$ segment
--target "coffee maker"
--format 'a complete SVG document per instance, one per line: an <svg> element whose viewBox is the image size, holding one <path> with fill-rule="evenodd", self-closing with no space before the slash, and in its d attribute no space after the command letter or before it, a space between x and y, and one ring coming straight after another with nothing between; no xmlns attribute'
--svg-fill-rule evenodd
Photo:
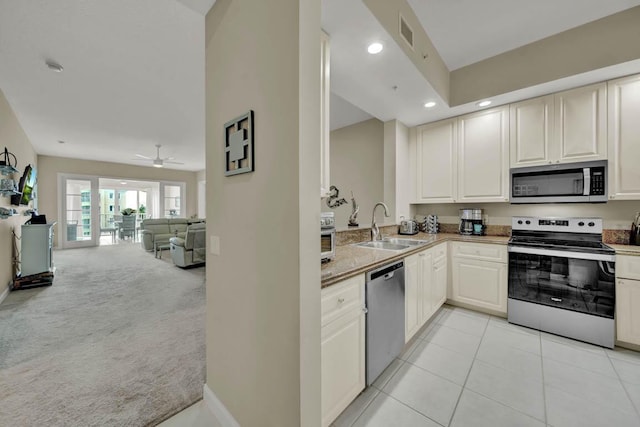
<svg viewBox="0 0 640 427"><path fill-rule="evenodd" d="M462 235L483 235L485 228L483 222L483 209L459 209L460 216L460 220L459 233Z"/></svg>

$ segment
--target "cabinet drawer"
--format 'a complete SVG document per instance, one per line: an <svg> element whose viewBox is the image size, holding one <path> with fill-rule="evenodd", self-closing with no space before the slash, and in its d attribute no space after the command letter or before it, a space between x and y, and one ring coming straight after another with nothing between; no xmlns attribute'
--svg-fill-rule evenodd
<svg viewBox="0 0 640 427"><path fill-rule="evenodd" d="M440 261L444 259L446 262L447 250L447 243L442 243L442 244L435 246L432 250L434 263L438 263Z"/></svg>
<svg viewBox="0 0 640 427"><path fill-rule="evenodd" d="M616 277L622 278L640 280L640 256L627 256L618 255L616 258Z"/></svg>
<svg viewBox="0 0 640 427"><path fill-rule="evenodd" d="M452 242L452 252L454 257L464 258L468 258L487 261L506 263L508 258L507 247L503 245L479 243Z"/></svg>
<svg viewBox="0 0 640 427"><path fill-rule="evenodd" d="M364 290L365 276L362 274L331 286L322 290L321 295L321 323L323 326L350 311L356 309L360 309L364 307Z"/></svg>

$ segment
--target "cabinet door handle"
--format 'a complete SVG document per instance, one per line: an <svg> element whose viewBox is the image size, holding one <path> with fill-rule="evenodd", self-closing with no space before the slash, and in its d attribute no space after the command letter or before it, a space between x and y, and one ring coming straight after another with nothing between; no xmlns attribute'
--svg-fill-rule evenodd
<svg viewBox="0 0 640 427"><path fill-rule="evenodd" d="M555 302L562 302L562 299L560 298L551 297L551 300Z"/></svg>

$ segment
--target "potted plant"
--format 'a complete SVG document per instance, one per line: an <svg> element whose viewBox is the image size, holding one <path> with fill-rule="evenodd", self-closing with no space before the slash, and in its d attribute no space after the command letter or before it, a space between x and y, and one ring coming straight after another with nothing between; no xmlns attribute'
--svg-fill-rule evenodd
<svg viewBox="0 0 640 427"><path fill-rule="evenodd" d="M121 214L125 216L132 215L136 213L136 209L126 208L125 209L121 211Z"/></svg>

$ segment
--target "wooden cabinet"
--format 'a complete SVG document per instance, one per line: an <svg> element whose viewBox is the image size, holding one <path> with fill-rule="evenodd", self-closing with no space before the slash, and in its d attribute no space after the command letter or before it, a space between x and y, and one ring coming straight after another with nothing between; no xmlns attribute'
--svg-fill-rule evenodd
<svg viewBox="0 0 640 427"><path fill-rule="evenodd" d="M417 201L424 203L441 203L454 202L457 194L457 178L456 174L457 156L457 118L417 127L417 163L416 170L417 180L416 184L417 192Z"/></svg>
<svg viewBox="0 0 640 427"><path fill-rule="evenodd" d="M506 246L490 244L452 242L452 277L451 300L462 303L466 305L483 309L500 314L507 314L507 253Z"/></svg>
<svg viewBox="0 0 640 427"><path fill-rule="evenodd" d="M327 197L329 193L330 183L330 47L329 36L322 30L321 35L321 93L320 97L321 101L321 106L320 110L321 116L321 131L320 142L321 146L320 155L321 168L320 177L320 197Z"/></svg>
<svg viewBox="0 0 640 427"><path fill-rule="evenodd" d="M616 279L616 324L617 340L636 345L640 345L640 280Z"/></svg>
<svg viewBox="0 0 640 427"><path fill-rule="evenodd" d="M509 190L509 138L508 107L501 107L463 116L458 119L458 191L457 202L503 202L508 200Z"/></svg>
<svg viewBox="0 0 640 427"><path fill-rule="evenodd" d="M441 251L443 255L434 254L433 277L432 300L432 309L434 313L446 302L448 285L448 268L447 245L448 244L444 243L435 248L437 252Z"/></svg>
<svg viewBox="0 0 640 427"><path fill-rule="evenodd" d="M408 342L411 337L418 331L421 326L421 301L419 288L421 285L420 258L418 253L405 258L405 342Z"/></svg>
<svg viewBox="0 0 640 427"><path fill-rule="evenodd" d="M640 200L640 169L638 162L640 155L640 74L608 82L608 106L609 118L608 122L609 194L610 199L623 200Z"/></svg>
<svg viewBox="0 0 640 427"><path fill-rule="evenodd" d="M557 163L598 160L607 159L607 114L606 83L600 83L554 94L555 121L554 126L554 137L555 143L552 147L557 150L554 157Z"/></svg>
<svg viewBox="0 0 640 427"><path fill-rule="evenodd" d="M442 243L436 246L405 258L405 342L409 341L422 326L427 322L446 300L447 288L447 243Z"/></svg>
<svg viewBox="0 0 640 427"><path fill-rule="evenodd" d="M640 345L640 257L636 256L624 256L618 255L616 258L616 320L617 340L631 344Z"/></svg>
<svg viewBox="0 0 640 427"><path fill-rule="evenodd" d="M418 254L419 258L421 276L420 291L420 320L419 325L421 328L433 313L432 308L433 270L433 254L431 248Z"/></svg>
<svg viewBox="0 0 640 427"><path fill-rule="evenodd" d="M547 164L554 164L607 159L607 90L606 83L599 83L517 103L510 104L510 167L537 166Z"/></svg>
<svg viewBox="0 0 640 427"><path fill-rule="evenodd" d="M554 102L553 95L528 100L510 105L510 167L534 166L552 163L550 150L552 145L554 110Z"/></svg>
<svg viewBox="0 0 640 427"><path fill-rule="evenodd" d="M350 404L365 387L365 322L364 275L360 275L323 289L321 297L322 326L321 335L321 391L322 425L327 427Z"/></svg>

